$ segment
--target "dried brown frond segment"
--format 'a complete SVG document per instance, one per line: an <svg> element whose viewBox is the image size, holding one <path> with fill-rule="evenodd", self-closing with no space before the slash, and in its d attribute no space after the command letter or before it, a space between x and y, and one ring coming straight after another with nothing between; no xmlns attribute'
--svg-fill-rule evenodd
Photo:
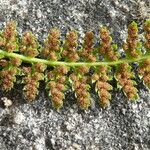
<svg viewBox="0 0 150 150"><path fill-rule="evenodd" d="M42 52L44 57L51 60L56 61L60 58L58 56L59 54L61 49L60 48L60 42L59 40L60 36L60 32L59 30L54 28L55 29L51 29L47 38L45 41L44 46L43 52Z"/></svg>
<svg viewBox="0 0 150 150"><path fill-rule="evenodd" d="M89 31L90 32L86 32L85 34L83 46L83 50L80 52L80 56L85 60L83 61L91 62L95 62L96 60L96 56L92 53L94 53L94 45L93 47L94 41L94 36L93 32Z"/></svg>
<svg viewBox="0 0 150 150"><path fill-rule="evenodd" d="M102 27L101 29L100 27L100 37L101 41L99 51L100 54L104 56L105 59L110 61L114 61L118 59L118 55L117 52L115 52L117 48L117 45L113 44L112 43L112 36L111 38L109 30L105 27Z"/></svg>
<svg viewBox="0 0 150 150"><path fill-rule="evenodd" d="M65 59L65 61L74 62L75 62L80 59L79 58L77 51L76 51L78 44L77 39L78 41L78 36L76 31L74 30L71 31L67 33L69 34L67 34L64 46L64 52L63 50L62 55Z"/></svg>
<svg viewBox="0 0 150 150"><path fill-rule="evenodd" d="M6 51L8 52L12 52L16 50L18 50L18 45L17 32L16 28L17 24L15 21L11 21L7 23L5 28L3 32L1 33L0 34L0 47L1 49Z"/></svg>
<svg viewBox="0 0 150 150"><path fill-rule="evenodd" d="M150 88L150 59L146 59L148 60L145 60L139 64L138 71L139 75L143 77L142 78L144 82L145 85L149 88Z"/></svg>
<svg viewBox="0 0 150 150"><path fill-rule="evenodd" d="M138 30L137 23L133 22L130 24L129 23L128 30L128 36L125 43L123 43L123 48L127 56L127 57L131 57L136 58L140 55L141 52L140 51L141 44L138 40Z"/></svg>
<svg viewBox="0 0 150 150"><path fill-rule="evenodd" d="M25 75L25 77L23 79L23 83L25 84L24 87L24 95L27 100L31 102L32 101L35 99L38 93L39 81L43 80L44 79L44 75L43 73L46 68L47 67L43 64L41 63L35 63L37 64L33 64L32 67L23 67L22 71Z"/></svg>
<svg viewBox="0 0 150 150"><path fill-rule="evenodd" d="M20 51L25 55L31 57L36 57L38 54L38 50L39 46L38 42L36 38L32 33L33 32L27 31L25 32L24 32L22 37L20 47Z"/></svg>
<svg viewBox="0 0 150 150"><path fill-rule="evenodd" d="M134 76L132 72L131 71L131 67L130 65L126 63L123 63L119 65L116 72L115 76L118 81L119 84L130 101L131 100L136 100L138 98L137 89L134 87L135 83L131 78L135 77Z"/></svg>
<svg viewBox="0 0 150 150"><path fill-rule="evenodd" d="M52 100L52 104L58 111L63 105L63 101L65 97L64 92L66 89L66 78L67 80L66 74L68 73L69 69L68 67L64 66L59 66L55 67L53 71L48 72L47 77L48 82L47 83L47 88L49 91L49 96L50 96Z"/></svg>
<svg viewBox="0 0 150 150"><path fill-rule="evenodd" d="M16 75L19 74L19 68L18 68L21 64L21 60L17 58L13 58L9 60L2 59L4 60L2 61L1 59L2 64L4 68L0 71L1 85L2 89L7 91L12 89L14 85L14 83L16 80Z"/></svg>
<svg viewBox="0 0 150 150"><path fill-rule="evenodd" d="M110 105L111 95L109 92L112 88L112 86L108 83L109 79L108 75L106 74L108 74L108 70L107 66L99 66L96 71L92 76L93 83L94 82L96 82L95 87L96 93L97 91L100 98L100 102L99 100L100 105L104 108L109 106Z"/></svg>
<svg viewBox="0 0 150 150"><path fill-rule="evenodd" d="M80 108L83 109L88 109L88 108L90 105L90 95L88 89L89 91L88 78L87 76L83 76L79 77L77 73L72 73L70 76L70 78L72 82L73 91L75 92L75 95L77 99L77 102Z"/></svg>
<svg viewBox="0 0 150 150"><path fill-rule="evenodd" d="M148 21L145 21L144 26L145 36L146 42L145 40L144 47L146 48L146 52L149 53L150 51L150 20L146 20Z"/></svg>

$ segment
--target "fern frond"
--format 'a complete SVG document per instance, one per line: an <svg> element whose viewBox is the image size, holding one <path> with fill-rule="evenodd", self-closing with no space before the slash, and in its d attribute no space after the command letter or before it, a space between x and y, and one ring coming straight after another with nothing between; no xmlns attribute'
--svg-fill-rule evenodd
<svg viewBox="0 0 150 150"><path fill-rule="evenodd" d="M46 39L45 39L43 47L38 43L38 41L31 31L27 31L22 35L21 39L18 39L18 34L16 28L16 22L12 21L6 24L4 30L0 32L0 84L3 90L7 91L12 89L17 78L17 76L22 76L22 81L24 85L23 89L25 97L29 101L33 101L38 94L38 88L41 80L45 80L46 84L46 88L52 101L52 104L58 111L63 105L65 97L64 92L68 89L68 85L70 86L75 94L78 104L81 109L88 109L90 106L90 92L91 84L94 84L97 93L99 97L99 102L102 107L106 107L110 105L111 96L110 91L113 89L110 81L116 79L117 87L122 90L129 100L134 100L138 99L138 90L136 89L135 74L132 68L133 63L137 64L138 75L147 87L150 88L150 20L146 20L143 27L145 40L142 44L138 38L138 28L137 23L133 22L128 26L128 33L127 38L123 45L125 56L125 58L122 58L117 50L117 45L113 43L113 40L110 32L107 27L100 28L100 42L99 46L94 46L94 34L90 31L85 33L85 36L81 48L78 50L78 33L74 29L68 32L64 41L60 42L61 38L60 30L56 29L51 29Z"/></svg>

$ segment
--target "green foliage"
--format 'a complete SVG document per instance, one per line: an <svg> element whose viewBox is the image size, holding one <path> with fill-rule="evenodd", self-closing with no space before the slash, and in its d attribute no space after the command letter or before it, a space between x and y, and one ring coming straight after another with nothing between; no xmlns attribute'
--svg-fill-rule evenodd
<svg viewBox="0 0 150 150"><path fill-rule="evenodd" d="M0 32L0 84L2 89L6 91L10 90L13 88L18 76L21 76L24 86L23 91L25 98L29 101L33 101L39 93L38 89L41 81L46 81L46 89L54 107L58 110L63 106L65 96L65 92L70 87L74 93L78 104L81 109L87 109L91 106L90 95L91 86L92 86L99 97L99 104L104 108L110 106L111 96L110 91L112 91L114 86L111 84L114 79L117 83L117 88L123 91L125 95L129 100L134 101L139 98L137 87L136 89L135 74L131 64L136 62L138 75L146 87L150 89L150 20L146 20L143 26L145 40L142 44L138 38L138 28L137 23L133 22L128 26L128 34L126 40L123 44L124 53L126 58L122 58L118 50L117 44L114 44L110 33L107 27L100 28L100 44L96 47L94 43L94 34L92 31L86 32L82 43L82 47L78 50L78 36L77 31L73 30L69 31L66 35L66 38L61 45L60 39L60 31L57 29L51 29L47 37L44 41L43 47L39 45L38 41L31 31L24 32L22 36L18 41L18 35L16 27L17 23L13 21L7 23L3 31ZM143 48L145 52L142 52Z"/></svg>

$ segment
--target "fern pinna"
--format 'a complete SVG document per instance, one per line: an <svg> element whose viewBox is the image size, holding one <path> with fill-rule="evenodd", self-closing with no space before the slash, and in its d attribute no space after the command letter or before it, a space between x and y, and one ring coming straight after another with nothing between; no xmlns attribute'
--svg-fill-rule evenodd
<svg viewBox="0 0 150 150"><path fill-rule="evenodd" d="M79 49L78 34L76 30L70 30L66 35L66 39L61 42L61 35L59 30L55 28L50 30L50 31L42 47L38 42L38 41L31 31L26 31L20 38L17 32L17 24L14 20L7 23L3 31L0 32L0 84L2 89L6 91L11 90L17 80L18 76L21 76L22 82L24 86L23 91L25 98L29 101L33 101L38 94L39 85L41 80L44 80L46 84L46 89L54 107L58 110L63 106L63 102L65 98L65 91L71 88L75 95L78 104L81 109L88 109L91 103L90 100L90 89L94 87L95 91L99 97L99 104L104 108L109 106L111 99L110 91L114 90L111 80L115 80L117 83L117 88L121 89L129 100L134 101L138 98L138 91L136 87L135 76L133 66L136 62L138 76L149 89L150 87L150 20L146 20L143 26L145 40L143 43L139 42L138 35L138 28L136 22L129 23L127 38L122 47L124 51L123 55L119 52L116 44L114 44L109 31L107 27L101 27L99 34L100 43L97 47L94 41L94 33L91 31L86 32L82 43L80 43L81 47Z"/></svg>

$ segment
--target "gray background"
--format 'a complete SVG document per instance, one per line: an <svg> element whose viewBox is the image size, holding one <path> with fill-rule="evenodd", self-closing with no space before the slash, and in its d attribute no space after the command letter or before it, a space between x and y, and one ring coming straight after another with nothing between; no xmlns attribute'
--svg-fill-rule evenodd
<svg viewBox="0 0 150 150"><path fill-rule="evenodd" d="M0 100L0 150L76 150L123 150L146 150L150 149L150 95L141 82L137 80L140 98L136 103L130 103L120 90L114 89L112 94L113 96L110 107L104 110L100 108L97 102L98 98L96 94L92 93L91 94L92 107L86 111L81 111L78 107L74 97L70 91L67 92L64 106L58 113L53 109L47 94L43 89L44 84L41 85L40 89L40 93L36 100L32 104L28 104L24 99L22 93L21 86L17 86L11 91L6 93L0 90L0 98L6 97L12 101L13 105L7 109L2 107L2 100ZM92 30L95 34L95 41L98 41L98 30L101 25L107 25L111 31L115 43L118 43L120 51L122 42L126 38L127 26L132 20L138 21L139 31L141 40L143 39L142 30L142 24L145 19L150 18L150 0L67 0L17 0L0 0L0 29L2 29L6 22L12 19L18 21L18 31L20 35L27 30L31 30L38 38L40 43L43 43L43 39L47 36L49 29L53 27L58 27L61 31L63 40L68 29L73 28L77 29L79 31L80 37L79 41L81 41L85 31Z"/></svg>

